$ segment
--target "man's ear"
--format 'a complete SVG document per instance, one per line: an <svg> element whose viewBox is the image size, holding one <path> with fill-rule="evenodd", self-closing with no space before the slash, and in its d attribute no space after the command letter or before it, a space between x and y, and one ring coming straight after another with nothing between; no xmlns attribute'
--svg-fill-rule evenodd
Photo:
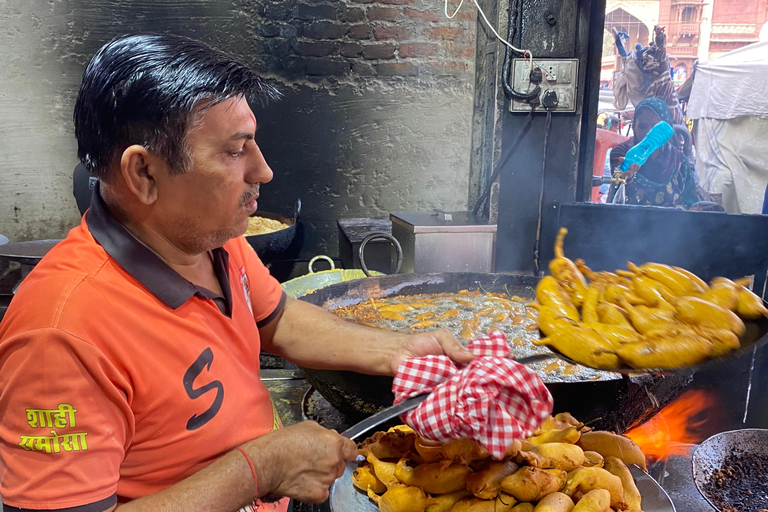
<svg viewBox="0 0 768 512"><path fill-rule="evenodd" d="M140 202L146 205L150 205L156 201L158 194L156 179L159 172L162 172L162 160L153 155L144 147L140 145L131 145L123 151L120 163L121 173L128 189L133 193Z"/></svg>

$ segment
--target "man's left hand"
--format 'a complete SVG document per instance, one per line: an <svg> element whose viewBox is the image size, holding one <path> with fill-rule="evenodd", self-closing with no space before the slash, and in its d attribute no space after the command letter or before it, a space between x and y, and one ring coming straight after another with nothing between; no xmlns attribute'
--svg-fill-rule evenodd
<svg viewBox="0 0 768 512"><path fill-rule="evenodd" d="M417 357L422 357L430 355L446 355L451 358L454 362L461 364L466 364L472 361L474 356L455 338L451 332L446 329L441 329L418 334L409 335L408 339L402 344L392 359L391 364L392 375L395 375L400 364L407 359Z"/></svg>

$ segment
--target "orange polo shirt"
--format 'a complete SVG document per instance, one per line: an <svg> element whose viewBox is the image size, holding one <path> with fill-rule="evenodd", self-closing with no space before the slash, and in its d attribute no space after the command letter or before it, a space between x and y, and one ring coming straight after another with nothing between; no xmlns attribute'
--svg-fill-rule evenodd
<svg viewBox="0 0 768 512"><path fill-rule="evenodd" d="M129 234L107 210L96 190L91 207L79 226L49 252L22 283L0 326L0 495L6 509L67 509L80 512L101 511L115 504L156 493L193 474L237 446L271 431L279 425L267 390L259 378L260 327L276 316L285 300L280 287L242 236L211 252L223 294L222 298L185 280Z"/></svg>

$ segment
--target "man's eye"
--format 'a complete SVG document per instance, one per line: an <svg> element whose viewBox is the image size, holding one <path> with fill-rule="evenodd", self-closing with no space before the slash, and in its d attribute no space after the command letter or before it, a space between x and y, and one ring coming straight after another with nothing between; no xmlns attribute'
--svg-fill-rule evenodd
<svg viewBox="0 0 768 512"><path fill-rule="evenodd" d="M234 157L238 157L242 155L243 153L243 149L238 149L240 150L232 151L230 152L230 156Z"/></svg>

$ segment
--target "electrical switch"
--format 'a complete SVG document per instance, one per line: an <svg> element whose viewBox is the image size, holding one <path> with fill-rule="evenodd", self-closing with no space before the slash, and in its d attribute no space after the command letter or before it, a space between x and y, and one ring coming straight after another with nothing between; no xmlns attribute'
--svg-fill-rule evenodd
<svg viewBox="0 0 768 512"><path fill-rule="evenodd" d="M510 103L510 111L517 112L530 112L533 108L536 113L548 110L554 112L573 112L577 111L576 100L577 96L576 91L578 80L578 59L541 59L534 57L535 66L532 70L530 60L521 58L514 59L510 76L510 85L513 89L522 93L530 92L537 87L541 87L541 93L536 102L513 99Z"/></svg>

